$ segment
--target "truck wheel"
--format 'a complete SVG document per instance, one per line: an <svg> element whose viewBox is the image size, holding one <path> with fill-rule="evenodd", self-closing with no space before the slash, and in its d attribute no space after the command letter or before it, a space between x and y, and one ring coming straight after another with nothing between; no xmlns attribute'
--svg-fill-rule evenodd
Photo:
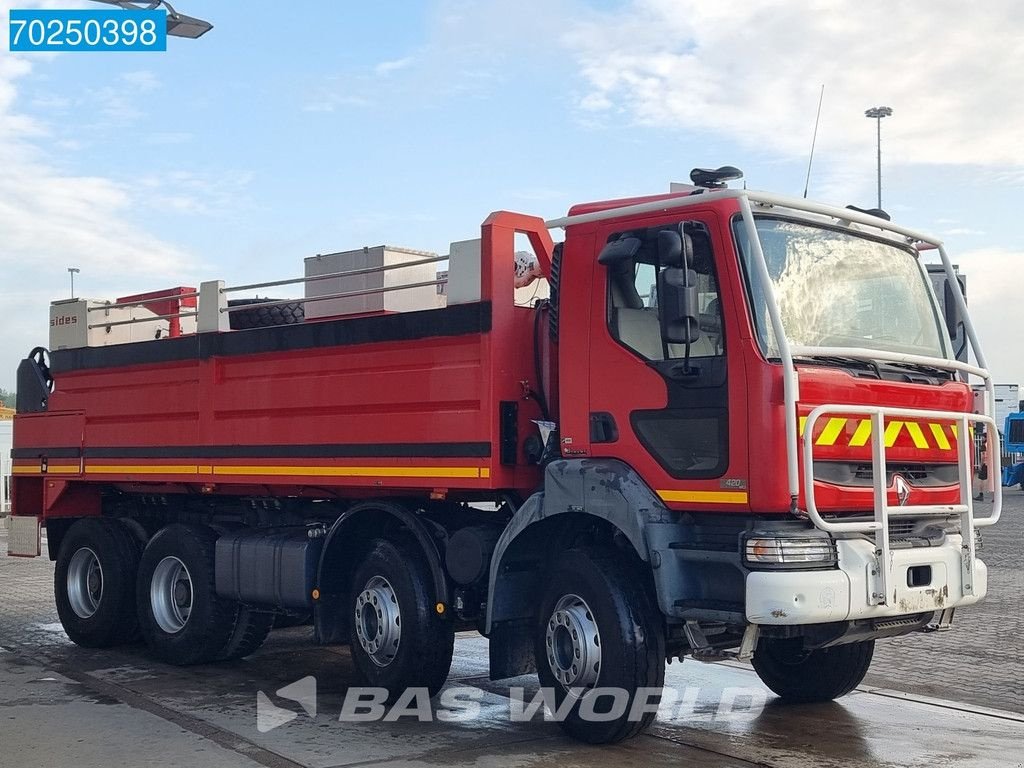
<svg viewBox="0 0 1024 768"><path fill-rule="evenodd" d="M217 534L207 527L175 524L165 527L152 538L143 553L140 565L136 592L140 629L149 648L158 659L176 665L198 664L215 660L227 646L234 630L239 604L216 595L214 580L214 551Z"/></svg>
<svg viewBox="0 0 1024 768"><path fill-rule="evenodd" d="M141 544L125 526L115 520L89 517L75 522L63 538L56 563L54 581L56 606L61 623L69 638L79 646L92 648L107 647L130 642L138 638L138 625L135 601L135 581L142 549Z"/></svg>
<svg viewBox="0 0 1024 768"><path fill-rule="evenodd" d="M622 554L610 549L573 549L561 554L557 565L546 581L535 638L535 657L541 685L553 689L560 713L567 696L576 699L561 722L562 728L573 737L589 743L614 743L640 733L654 721L653 711L631 719L630 714L638 693L652 703L656 701L664 682L666 653L664 634L656 608L637 571L623 563ZM624 695L611 693L614 688L624 691Z"/></svg>
<svg viewBox="0 0 1024 768"><path fill-rule="evenodd" d="M354 572L349 602L350 644L356 672L361 682L388 690L392 701L406 688L426 688L432 698L439 692L447 678L453 654L454 624L437 613L430 573L416 545L411 542L379 539L371 542L369 551Z"/></svg>
<svg viewBox="0 0 1024 768"><path fill-rule="evenodd" d="M229 325L232 330L237 330L293 324L304 321L304 302L293 302L271 306L262 306L269 302L275 302L280 300L267 298L258 299L237 299L228 301L228 307L237 307L244 306L249 308L229 312Z"/></svg>
<svg viewBox="0 0 1024 768"><path fill-rule="evenodd" d="M246 657L260 648L273 628L276 615L274 611L263 611L243 605L238 607L236 621L231 635L225 646L217 656L217 660L227 661L240 659Z"/></svg>
<svg viewBox="0 0 1024 768"><path fill-rule="evenodd" d="M865 641L812 650L804 650L800 638L786 639L764 638L759 643L751 662L761 681L786 702L824 702L843 696L853 690L865 677L873 657L874 640Z"/></svg>

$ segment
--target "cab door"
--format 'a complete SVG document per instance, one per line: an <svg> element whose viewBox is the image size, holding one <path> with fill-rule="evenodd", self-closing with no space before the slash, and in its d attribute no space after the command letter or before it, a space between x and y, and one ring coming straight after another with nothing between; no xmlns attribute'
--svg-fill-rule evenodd
<svg viewBox="0 0 1024 768"><path fill-rule="evenodd" d="M632 259L606 266L594 260L590 357L590 454L617 457L631 465L666 502L698 508L747 510L746 440L743 432L743 368L738 355L729 356L730 341L735 334L733 305L743 295L730 289L736 257L715 213L686 213L666 221L665 217L626 225L610 223L598 232L595 245L598 254L607 243L633 236L641 242ZM658 232L666 228L681 231L687 247L688 263L696 289L699 336L689 344L666 344L661 333L658 274L668 267L658 249Z"/></svg>

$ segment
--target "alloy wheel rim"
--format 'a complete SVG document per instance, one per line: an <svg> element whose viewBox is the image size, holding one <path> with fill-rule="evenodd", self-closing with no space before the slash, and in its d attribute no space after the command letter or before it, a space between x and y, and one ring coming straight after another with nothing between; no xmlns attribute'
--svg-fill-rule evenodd
<svg viewBox="0 0 1024 768"><path fill-rule="evenodd" d="M75 552L69 563L66 582L68 601L74 613L80 618L87 619L93 616L98 609L102 599L103 589L103 574L102 567L94 551L87 547L82 547Z"/></svg>
<svg viewBox="0 0 1024 768"><path fill-rule="evenodd" d="M566 594L556 603L545 629L545 649L549 667L555 678L566 690L575 689L589 690L596 686L600 674L601 658L601 645L600 634L592 611L582 598L574 594Z"/></svg>
<svg viewBox="0 0 1024 768"><path fill-rule="evenodd" d="M389 665L397 654L401 638L401 613L396 593L387 579L382 576L374 576L367 583L357 597L354 612L355 628L358 641L363 650L376 665L382 667Z"/></svg>
<svg viewBox="0 0 1024 768"><path fill-rule="evenodd" d="M153 616L160 629L169 634L175 634L181 631L187 623L192 612L194 597L193 585L189 571L181 560L172 555L164 558L158 563L151 579L150 598Z"/></svg>

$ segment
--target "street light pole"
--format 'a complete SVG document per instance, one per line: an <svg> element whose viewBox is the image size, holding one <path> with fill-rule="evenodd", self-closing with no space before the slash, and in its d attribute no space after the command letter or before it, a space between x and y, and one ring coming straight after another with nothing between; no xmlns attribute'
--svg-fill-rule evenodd
<svg viewBox="0 0 1024 768"><path fill-rule="evenodd" d="M865 111L865 116L869 118L876 119L877 131L877 208L882 209L881 157L881 151L880 147L881 137L880 129L881 119L892 115L893 111L890 107L884 106L869 109Z"/></svg>
<svg viewBox="0 0 1024 768"><path fill-rule="evenodd" d="M70 275L71 289L71 298L74 299L75 297L74 282L74 276L81 271L79 268L70 267L66 268Z"/></svg>

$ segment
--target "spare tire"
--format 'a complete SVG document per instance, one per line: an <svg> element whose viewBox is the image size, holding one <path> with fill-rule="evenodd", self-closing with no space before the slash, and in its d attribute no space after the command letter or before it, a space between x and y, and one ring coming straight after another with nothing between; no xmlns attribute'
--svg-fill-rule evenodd
<svg viewBox="0 0 1024 768"><path fill-rule="evenodd" d="M229 312L231 330L239 330L293 324L304 321L304 302L290 302L283 304L275 303L282 300L267 298L257 298L255 299L237 299L228 301L228 307L248 307L235 311Z"/></svg>

